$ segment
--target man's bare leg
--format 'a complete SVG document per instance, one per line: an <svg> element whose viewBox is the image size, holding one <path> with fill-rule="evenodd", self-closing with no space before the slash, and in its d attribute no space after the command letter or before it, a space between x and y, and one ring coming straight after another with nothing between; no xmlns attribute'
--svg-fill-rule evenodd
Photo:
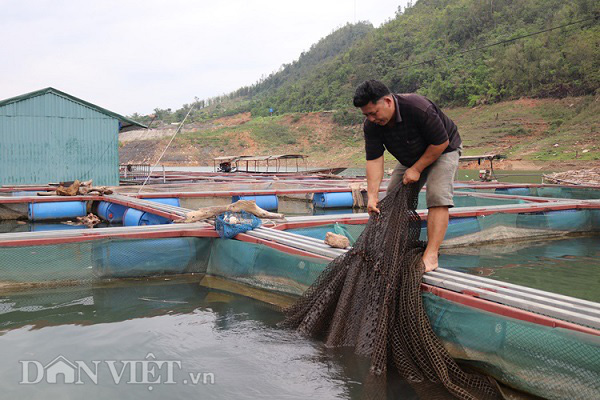
<svg viewBox="0 0 600 400"><path fill-rule="evenodd" d="M438 252L446 232L449 220L449 212L447 206L442 206L440 207L432 207L428 209L427 228L428 243L422 258L426 268L426 272L434 270L438 268Z"/></svg>

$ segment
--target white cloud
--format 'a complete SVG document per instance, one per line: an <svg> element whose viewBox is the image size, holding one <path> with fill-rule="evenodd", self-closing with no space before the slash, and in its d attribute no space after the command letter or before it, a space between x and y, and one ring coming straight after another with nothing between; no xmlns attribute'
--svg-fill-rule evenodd
<svg viewBox="0 0 600 400"><path fill-rule="evenodd" d="M176 109L198 97L205 98L222 94L253 83L261 77L296 59L314 43L345 23L368 19L376 26L393 17L399 5L407 0L320 0L291 1L241 0L218 1L196 0L101 1L97 2L67 1L32 1L10 0L0 2L3 12L0 18L0 37L4 38L0 51L0 100L50 86L122 114L149 113L156 107Z"/></svg>

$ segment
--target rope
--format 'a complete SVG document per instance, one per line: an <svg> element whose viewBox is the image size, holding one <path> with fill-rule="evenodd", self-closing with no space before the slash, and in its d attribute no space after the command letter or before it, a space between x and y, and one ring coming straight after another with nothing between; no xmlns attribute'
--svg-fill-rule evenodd
<svg viewBox="0 0 600 400"><path fill-rule="evenodd" d="M184 124L194 107L194 104L192 104L186 115L183 120L178 127L176 131L172 137L162 153L155 164L150 170L148 175L141 186L139 192L138 190L138 195L140 194L143 188L148 181L154 169L159 163L169 147L177 134L180 131Z"/></svg>

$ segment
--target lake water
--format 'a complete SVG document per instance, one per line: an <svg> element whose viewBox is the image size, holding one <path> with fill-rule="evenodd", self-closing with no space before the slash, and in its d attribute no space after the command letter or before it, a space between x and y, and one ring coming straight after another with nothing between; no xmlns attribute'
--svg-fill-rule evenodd
<svg viewBox="0 0 600 400"><path fill-rule="evenodd" d="M326 349L321 342L305 338L276 326L283 316L276 308L260 301L203 286L197 279L117 281L107 285L49 289L0 294L0 398L15 399L92 399L187 398L216 399L363 399L368 362L349 351ZM497 279L600 302L597 289L600 285L600 236L592 236L528 243L461 248L442 252L442 266ZM432 397L418 394L422 390L398 379L386 385L384 399L427 399ZM57 384L48 382L56 371L60 371ZM471 171L461 171L467 181ZM70 383L70 371L74 372L74 383ZM19 224L15 229L27 229ZM436 399L452 397L438 395Z"/></svg>
<svg viewBox="0 0 600 400"><path fill-rule="evenodd" d="M366 359L357 358L351 352L326 349L320 342L307 339L291 331L279 329L276 325L282 318L282 314L267 304L248 298L205 288L196 281L162 281L119 284L113 287L67 288L0 295L0 394L6 399L137 399L141 398L262 399L360 399L367 366ZM396 381L386 386L387 398L419 399L412 386L401 381ZM69 362L84 371L74 375L74 383L70 383ZM53 367L67 374L58 375L58 384L49 383ZM97 384L85 372L83 365L90 367ZM144 375L144 365L155 374Z"/></svg>
<svg viewBox="0 0 600 400"><path fill-rule="evenodd" d="M547 171L510 171L498 170L496 174L499 182L526 183L542 183L542 175L549 172ZM214 172L213 166L166 166L165 170L176 171L205 172ZM473 170L459 169L458 176L458 180L465 181L471 181L469 180L479 181L479 170ZM365 168L349 168L338 175L343 176L365 176L366 172ZM296 172L296 167L291 167L287 169L290 172ZM282 173L286 171L285 166L279 169ZM162 171L162 167L160 166L153 171ZM259 168L260 171L266 171L266 168ZM310 167L307 169L317 169L317 167ZM301 166L300 171L305 171ZM272 168L268 171L273 172Z"/></svg>
<svg viewBox="0 0 600 400"><path fill-rule="evenodd" d="M473 246L451 249L443 249L440 258L440 263L443 267L502 281L570 296L597 302L600 302L600 235L573 237L552 240L536 241L531 240L480 246Z"/></svg>

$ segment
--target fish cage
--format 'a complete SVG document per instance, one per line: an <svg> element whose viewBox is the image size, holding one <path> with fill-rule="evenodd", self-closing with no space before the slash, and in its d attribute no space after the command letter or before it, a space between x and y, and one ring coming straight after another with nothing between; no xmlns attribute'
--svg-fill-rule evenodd
<svg viewBox="0 0 600 400"><path fill-rule="evenodd" d="M0 227L0 289L5 292L66 286L101 287L126 279L203 276L233 283L229 287L250 297L253 289L292 299L300 295L317 279L332 259L344 253L346 249L334 249L322 243L328 231L346 236L352 245L361 234L370 217L347 199L352 195L348 182L328 181L301 182L295 177L283 183L252 178L245 182L216 182L210 191L205 184L186 192L186 185L151 187L142 192L127 190L107 196L80 196L59 200L56 196L8 195L18 190L4 191L0 201L0 217L6 221ZM592 280L598 285L597 267L587 259L596 260L600 227L600 206L593 188L568 188L569 192L551 185L524 186L458 184L438 270L424 275L421 292L432 327L450 354L512 387L544 398L600 398L600 300L587 283ZM271 222L228 240L219 238L213 226L207 223L175 224L197 205L225 205L244 196L267 196L273 210L293 212L284 221ZM39 207L58 220L68 218L95 210L111 226L92 229L69 226L44 231L43 225L56 226L39 216ZM418 197L423 239L427 236L427 211L423 191ZM322 202L332 207L315 207L315 195L344 192L343 199L335 196ZM72 208L59 215L54 212L69 201ZM494 242L498 247L485 247Z"/></svg>

